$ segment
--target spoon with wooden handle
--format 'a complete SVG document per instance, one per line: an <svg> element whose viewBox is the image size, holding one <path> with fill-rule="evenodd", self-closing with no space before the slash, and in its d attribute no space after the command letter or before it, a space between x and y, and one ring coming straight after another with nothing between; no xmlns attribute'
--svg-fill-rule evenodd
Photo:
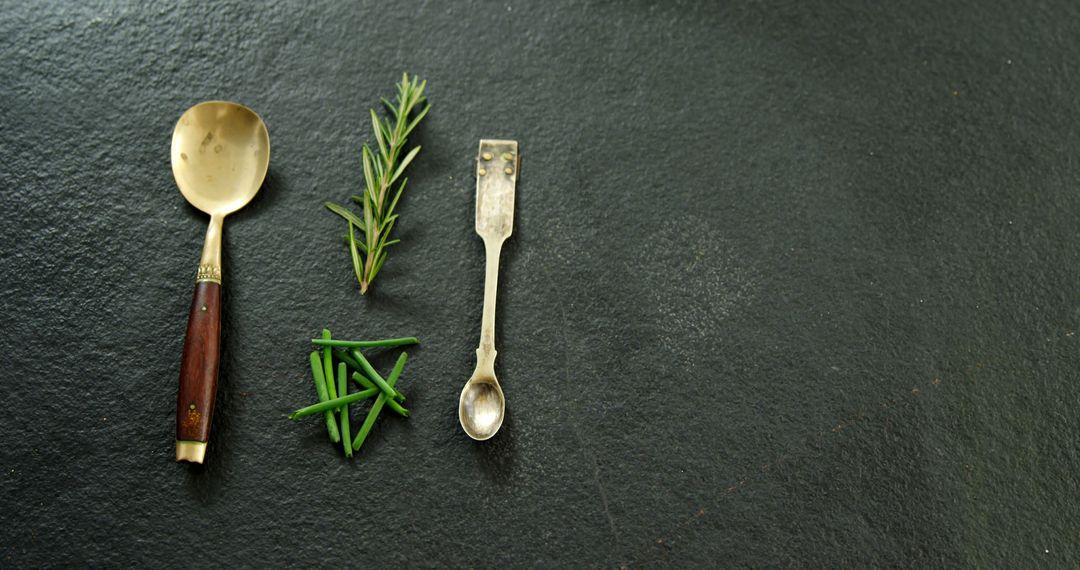
<svg viewBox="0 0 1080 570"><path fill-rule="evenodd" d="M516 141L493 140L481 140L477 164L476 231L484 240L486 252L486 276L480 346L476 350L477 364L473 374L464 387L459 398L459 421L465 433L475 440L486 440L494 436L503 423L505 411L505 398L494 372L495 350L494 337L496 296L499 261L502 244L512 233L515 190L519 164L518 146Z"/></svg>
<svg viewBox="0 0 1080 570"><path fill-rule="evenodd" d="M183 350L177 399L176 436L176 460L202 463L205 457L217 388L220 346L222 268L221 263L221 242L224 217L246 205L257 193L265 177L269 160L269 137L265 124L255 112L237 103L210 100L191 107L180 118L174 130L171 148L172 171L181 193L192 206L211 216L199 265Z"/></svg>

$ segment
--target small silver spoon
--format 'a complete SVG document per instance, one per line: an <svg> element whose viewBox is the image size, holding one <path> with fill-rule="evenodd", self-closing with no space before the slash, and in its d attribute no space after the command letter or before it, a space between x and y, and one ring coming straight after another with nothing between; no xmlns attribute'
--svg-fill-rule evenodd
<svg viewBox="0 0 1080 570"><path fill-rule="evenodd" d="M505 398L494 371L494 363L497 352L494 345L495 311L499 260L502 244L512 233L515 186L519 162L517 141L491 140L483 139L480 143L477 165L476 231L485 242L486 256L486 273L481 338L477 352L477 364L472 376L464 386L459 399L459 420L465 433L475 440L487 440L494 436L502 425L505 413Z"/></svg>

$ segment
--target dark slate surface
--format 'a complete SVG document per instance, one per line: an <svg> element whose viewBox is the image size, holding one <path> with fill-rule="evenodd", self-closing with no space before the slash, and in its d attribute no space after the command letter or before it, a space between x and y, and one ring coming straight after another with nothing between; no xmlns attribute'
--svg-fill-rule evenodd
<svg viewBox="0 0 1080 570"><path fill-rule="evenodd" d="M1076 2L755 2L749 3L301 2L264 6L228 0L199 5L6 2L0 16L0 212L4 413L0 415L0 565L121 567L231 565L550 567L763 566L1076 567L1080 530L1077 330L1080 326L1080 34ZM224 352L214 437L205 469L172 462L174 401L184 323L206 218L183 202L169 171L171 127L185 107L214 97L238 100L261 112L272 135L269 179L254 203L227 221ZM428 78L434 110L416 138L423 145L399 224L402 243L370 298L359 298L336 220L320 203L344 199L360 185L359 146L371 137L365 114L404 69ZM510 418L496 440L478 445L462 435L454 413L459 389L471 371L481 315L483 247L474 233L472 160L480 137L514 137L524 150L515 233L504 250L498 344ZM312 400L305 341L325 326L345 337L419 334L403 384L415 415L407 421L385 415L362 453L349 462L327 441L320 421L286 422L285 413Z"/></svg>

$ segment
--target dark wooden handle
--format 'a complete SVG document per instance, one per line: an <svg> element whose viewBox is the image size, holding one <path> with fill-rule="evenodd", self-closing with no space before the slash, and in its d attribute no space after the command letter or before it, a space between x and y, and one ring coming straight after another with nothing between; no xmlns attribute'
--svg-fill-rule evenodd
<svg viewBox="0 0 1080 570"><path fill-rule="evenodd" d="M190 311L180 371L180 379L177 400L176 437L177 441L191 441L204 442L208 441L216 393L220 355L220 342L221 284L210 281L198 281L196 286Z"/></svg>

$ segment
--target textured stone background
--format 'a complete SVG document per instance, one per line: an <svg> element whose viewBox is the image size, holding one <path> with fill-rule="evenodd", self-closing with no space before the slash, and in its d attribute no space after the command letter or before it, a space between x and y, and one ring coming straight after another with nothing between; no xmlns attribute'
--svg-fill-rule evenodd
<svg viewBox="0 0 1080 570"><path fill-rule="evenodd" d="M1080 7L1074 2L973 2L768 1L739 3L551 2L220 2L209 3L4 2L0 17L0 343L5 393L0 432L0 567L271 565L535 567L769 566L1074 567L1078 564L1080 238ZM183 202L169 171L169 137L180 112L202 99L244 101L263 115L273 139L270 176L256 201L226 222L224 348L218 413L207 467L172 462L174 401L184 323L206 218ZM424 145L401 209L400 245L369 299L358 297L337 218L322 209L324 199L345 200L360 184L359 146L371 138L365 115L405 69L428 78L434 109L415 140ZM473 364L482 295L483 246L473 232L473 157L480 137L514 137L524 150L515 232L503 254L498 343L510 418L496 440L478 445L462 435L455 416L456 397ZM422 336L403 381L415 414L407 422L385 414L362 453L351 462L327 442L320 421L287 422L285 413L312 400L306 341L326 325L344 337Z"/></svg>

